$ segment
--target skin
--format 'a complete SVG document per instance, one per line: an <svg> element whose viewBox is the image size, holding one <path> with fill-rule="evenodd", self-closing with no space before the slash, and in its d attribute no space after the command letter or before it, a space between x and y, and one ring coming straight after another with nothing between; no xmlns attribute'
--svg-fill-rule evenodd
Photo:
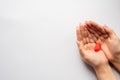
<svg viewBox="0 0 120 80"><path fill-rule="evenodd" d="M85 25L81 24L79 28L78 26L76 33L77 31L77 44L79 48L79 50L81 54L82 58L83 56L83 60L84 60L93 67L96 67L100 65L106 63L104 64L108 63L108 61L103 51L103 50L98 51L100 52L96 52L94 51L95 41L97 39L91 38L94 37L92 34L88 35L89 34L87 30L85 29L84 28Z"/></svg>
<svg viewBox="0 0 120 80"><path fill-rule="evenodd" d="M86 21L85 25L86 23L87 26L86 27L89 32L95 36L93 37L96 37L98 42L99 40L101 42L103 51L104 51L107 58L115 67L120 73L120 40L113 30L109 28L105 25L101 25L93 21Z"/></svg>
<svg viewBox="0 0 120 80"><path fill-rule="evenodd" d="M114 75L108 62L108 60L103 50L101 49L100 51L96 52L94 51L94 47L96 43L97 42L99 41L98 38L88 31L90 30L87 29L87 25L85 24L80 24L80 26L78 26L76 30L77 40L77 44L79 49L80 55L81 55L83 60L87 63L92 66L95 71L98 78L98 80L116 80L116 77Z"/></svg>

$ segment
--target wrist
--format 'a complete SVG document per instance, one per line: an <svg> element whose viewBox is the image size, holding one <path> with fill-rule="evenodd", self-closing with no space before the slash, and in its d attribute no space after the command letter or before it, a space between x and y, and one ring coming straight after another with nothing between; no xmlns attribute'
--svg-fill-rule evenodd
<svg viewBox="0 0 120 80"><path fill-rule="evenodd" d="M94 68L97 76L98 78L98 80L116 80L116 78L112 71L112 70L109 64L107 63L102 65L101 65Z"/></svg>
<svg viewBox="0 0 120 80"><path fill-rule="evenodd" d="M113 59L111 60L110 61L120 73L120 51L116 53L115 54L115 55Z"/></svg>
<svg viewBox="0 0 120 80"><path fill-rule="evenodd" d="M114 53L113 52L114 58L114 60L118 60L116 61L120 60L120 48L119 46L119 50Z"/></svg>
<svg viewBox="0 0 120 80"><path fill-rule="evenodd" d="M120 72L120 58L117 58L111 61L111 62L118 71Z"/></svg>

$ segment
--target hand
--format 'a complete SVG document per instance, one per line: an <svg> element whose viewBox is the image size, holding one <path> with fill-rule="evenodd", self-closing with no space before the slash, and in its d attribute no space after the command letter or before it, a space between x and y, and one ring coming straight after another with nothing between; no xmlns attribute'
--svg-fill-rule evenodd
<svg viewBox="0 0 120 80"><path fill-rule="evenodd" d="M85 24L81 24L78 28L77 26L76 32L77 38L77 44L81 55L84 61L91 65L93 68L99 67L105 64L108 64L108 61L103 51L104 50L101 50L97 52L94 51L94 46L97 44L95 43L97 39L96 38L92 33L91 35L87 29L86 30L86 25Z"/></svg>
<svg viewBox="0 0 120 80"><path fill-rule="evenodd" d="M112 64L113 62L113 66L114 64L115 66L120 72L120 40L119 39L113 30L104 25L105 26L96 23L96 22L91 21L87 21L86 23L88 31L93 34L96 38L96 39L102 43L102 48L106 55L108 59Z"/></svg>
<svg viewBox="0 0 120 80"><path fill-rule="evenodd" d="M105 55L105 54L102 49L100 51L96 52L95 53L94 48L96 44L97 41L98 43L98 38L88 31L86 27L88 26L86 24L82 24L78 27L77 27L76 31L77 39L77 44L81 55L84 61L91 65L94 69L96 73L98 80L116 80L116 78L112 71L112 70L109 64L108 65L108 61Z"/></svg>
<svg viewBox="0 0 120 80"><path fill-rule="evenodd" d="M111 53L107 53L107 55L110 61L118 60L117 61L119 60L120 62L120 40L113 30L107 27L108 26L103 26L103 28L108 35L109 37L105 39L105 42L110 52ZM109 58L109 56L110 56L110 57Z"/></svg>

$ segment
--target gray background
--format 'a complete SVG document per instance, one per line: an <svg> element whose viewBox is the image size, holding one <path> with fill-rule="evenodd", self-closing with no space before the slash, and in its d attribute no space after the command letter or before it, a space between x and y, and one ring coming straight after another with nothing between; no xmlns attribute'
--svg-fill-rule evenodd
<svg viewBox="0 0 120 80"><path fill-rule="evenodd" d="M120 36L120 0L0 0L0 80L95 80L97 79L95 74L91 67L87 65L81 60L76 43L75 29L78 24L86 20L93 20L102 24L106 24L115 30L118 36ZM120 80L120 74L116 72L113 67L114 74L115 73L119 79Z"/></svg>

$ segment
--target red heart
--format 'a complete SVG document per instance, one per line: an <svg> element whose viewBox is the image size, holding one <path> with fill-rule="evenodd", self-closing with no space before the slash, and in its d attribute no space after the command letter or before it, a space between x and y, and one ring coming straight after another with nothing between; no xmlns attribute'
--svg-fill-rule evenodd
<svg viewBox="0 0 120 80"><path fill-rule="evenodd" d="M101 50L101 44L100 43L96 43L95 48L94 46L94 51L99 52L97 51Z"/></svg>

